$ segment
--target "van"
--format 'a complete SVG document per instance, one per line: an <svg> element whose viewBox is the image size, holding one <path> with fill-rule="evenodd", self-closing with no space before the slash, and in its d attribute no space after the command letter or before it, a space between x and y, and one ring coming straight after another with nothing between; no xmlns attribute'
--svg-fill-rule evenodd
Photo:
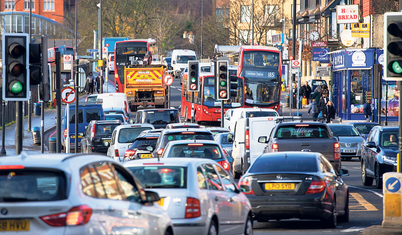
<svg viewBox="0 0 402 235"><path fill-rule="evenodd" d="M277 116L270 116L268 117L252 117L242 118L238 119L234 127L233 135L229 134L228 140L233 142L233 147L232 156L234 159L233 172L233 176L237 179L248 170L248 168L255 160L259 156L263 153L264 148L266 144L257 142L260 136L269 136L269 135L276 125L276 120Z"/></svg>
<svg viewBox="0 0 402 235"><path fill-rule="evenodd" d="M114 73L114 54L109 54L108 59L108 63L109 73Z"/></svg>
<svg viewBox="0 0 402 235"><path fill-rule="evenodd" d="M101 104L97 103L84 103L79 105L78 112L78 145L80 148L80 142L85 132L87 127L92 120L105 120L103 109ZM67 106L65 107L63 112L62 127L62 143L63 149L66 149L67 127L67 123L69 123L70 148L75 148L75 104L69 104L69 117L67 117Z"/></svg>
<svg viewBox="0 0 402 235"><path fill-rule="evenodd" d="M224 127L229 129L229 130L233 132L234 126L236 124L237 120L241 118L252 117L262 117L275 116L279 116L279 115L276 111L272 109L252 108L238 108L234 109L230 109L225 113L224 118Z"/></svg>
<svg viewBox="0 0 402 235"><path fill-rule="evenodd" d="M180 78L180 75L183 70L188 66L188 61L193 60L197 60L195 51L189 50L173 50L172 55L172 60L171 64L173 71L174 77L176 78Z"/></svg>
<svg viewBox="0 0 402 235"><path fill-rule="evenodd" d="M129 115L130 111L128 104L127 97L125 93L105 93L103 94L98 94L97 99L98 101L102 100L102 106L104 110L113 110L113 109L117 110L121 110L123 109Z"/></svg>

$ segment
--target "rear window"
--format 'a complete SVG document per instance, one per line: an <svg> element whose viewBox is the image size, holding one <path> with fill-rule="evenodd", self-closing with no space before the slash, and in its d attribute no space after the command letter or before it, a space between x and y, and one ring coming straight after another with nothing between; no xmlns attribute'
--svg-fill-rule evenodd
<svg viewBox="0 0 402 235"><path fill-rule="evenodd" d="M227 140L228 135L221 135L221 144L233 144Z"/></svg>
<svg viewBox="0 0 402 235"><path fill-rule="evenodd" d="M94 97L88 97L87 102L96 102L97 101L97 97L96 96Z"/></svg>
<svg viewBox="0 0 402 235"><path fill-rule="evenodd" d="M86 122L88 123L93 120L100 120L100 109L94 108L89 108L91 109L86 109Z"/></svg>
<svg viewBox="0 0 402 235"><path fill-rule="evenodd" d="M124 120L122 116L120 115L109 115L104 118L107 120L118 120L122 122L123 124L124 122Z"/></svg>
<svg viewBox="0 0 402 235"><path fill-rule="evenodd" d="M277 116L279 115L275 112L272 112L258 111L256 112L246 112L246 116L247 118L252 117L262 117L273 116Z"/></svg>
<svg viewBox="0 0 402 235"><path fill-rule="evenodd" d="M369 134L369 133L373 127L377 125L378 124L356 124L354 125L355 127L359 132L359 133L364 134Z"/></svg>
<svg viewBox="0 0 402 235"><path fill-rule="evenodd" d="M97 124L95 127L95 136L100 137L102 137L111 136L114 129L120 124Z"/></svg>
<svg viewBox="0 0 402 235"><path fill-rule="evenodd" d="M145 112L145 118L144 123L153 124L161 124L178 123L179 121L178 111L176 110L161 110L159 111L151 111Z"/></svg>
<svg viewBox="0 0 402 235"><path fill-rule="evenodd" d="M170 150L169 154L163 154L169 157L190 158L206 158L215 160L216 159L221 159L224 157L223 156L218 145L193 143L195 144L185 144L173 145L170 149Z"/></svg>
<svg viewBox="0 0 402 235"><path fill-rule="evenodd" d="M121 143L133 143L134 141L139 135L142 131L151 129L153 128L147 127L137 127L135 128L125 128L120 130L118 138L118 142Z"/></svg>
<svg viewBox="0 0 402 235"><path fill-rule="evenodd" d="M167 166L160 165L156 166L148 166L132 167L128 167L128 168L146 188L187 188L187 167L171 166Z"/></svg>
<svg viewBox="0 0 402 235"><path fill-rule="evenodd" d="M275 138L284 139L306 138L329 138L329 134L326 127L324 126L319 125L299 124L300 125L290 126L283 126L278 128L275 134Z"/></svg>
<svg viewBox="0 0 402 235"><path fill-rule="evenodd" d="M66 181L65 176L62 172L41 170L18 169L12 170L0 170L0 202L13 202L36 201L50 201L63 200L67 198L66 193Z"/></svg>
<svg viewBox="0 0 402 235"><path fill-rule="evenodd" d="M171 141L180 140L195 140L193 139L200 140L214 140L214 138L212 134L207 132L198 132L200 133L194 132L190 133L189 131L189 134L176 133L166 134L163 139L162 146L166 146L167 143Z"/></svg>
<svg viewBox="0 0 402 235"><path fill-rule="evenodd" d="M317 172L317 163L316 158L309 158L298 156L271 156L267 157L261 157L257 158L250 168L249 173L261 173L294 172Z"/></svg>
<svg viewBox="0 0 402 235"><path fill-rule="evenodd" d="M69 114L69 123L75 123L75 109L70 109ZM82 109L79 109L78 112L78 123L83 123L83 113Z"/></svg>
<svg viewBox="0 0 402 235"><path fill-rule="evenodd" d="M137 138L134 142L130 149L133 149L146 150L147 146L150 146L154 148L155 150L156 143L158 139L158 138L147 139L145 138Z"/></svg>
<svg viewBox="0 0 402 235"><path fill-rule="evenodd" d="M324 80L313 80L312 83L313 86L317 86L324 85L325 84L326 86L326 81Z"/></svg>
<svg viewBox="0 0 402 235"><path fill-rule="evenodd" d="M331 125L329 126L331 130L332 131L334 136L359 136L359 132L352 126L339 126Z"/></svg>

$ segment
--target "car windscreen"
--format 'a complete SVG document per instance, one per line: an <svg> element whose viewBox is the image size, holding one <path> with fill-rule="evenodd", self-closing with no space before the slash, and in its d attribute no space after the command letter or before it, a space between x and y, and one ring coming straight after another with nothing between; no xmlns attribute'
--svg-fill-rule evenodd
<svg viewBox="0 0 402 235"><path fill-rule="evenodd" d="M96 124L95 127L95 137L111 137L112 133L117 126L119 126L119 124Z"/></svg>
<svg viewBox="0 0 402 235"><path fill-rule="evenodd" d="M119 143L133 143L138 136L142 131L152 129L151 127L135 127L131 128L126 128L120 129L118 140Z"/></svg>
<svg viewBox="0 0 402 235"><path fill-rule="evenodd" d="M246 112L246 116L247 118L252 117L262 117L273 116L277 116L279 115L275 112L269 111L252 111L250 112Z"/></svg>
<svg viewBox="0 0 402 235"><path fill-rule="evenodd" d="M143 150L147 150L147 147L150 146L154 149L155 149L156 143L158 139L159 138L137 138L134 142L130 147L129 149L136 149Z"/></svg>
<svg viewBox="0 0 402 235"><path fill-rule="evenodd" d="M145 123L150 124L163 124L174 123L178 123L179 121L178 111L176 110L159 110L157 111L147 111L145 117Z"/></svg>
<svg viewBox="0 0 402 235"><path fill-rule="evenodd" d="M385 131L380 133L380 146L386 148L398 149L398 140L399 136L398 131Z"/></svg>
<svg viewBox="0 0 402 235"><path fill-rule="evenodd" d="M41 170L23 168L23 166L17 166L23 169L14 169L0 170L0 202L16 202L39 201L50 201L63 200L67 198L66 190L67 190L65 175L61 172L57 171L52 171L40 169Z"/></svg>
<svg viewBox="0 0 402 235"><path fill-rule="evenodd" d="M261 157L257 158L250 168L249 173L268 173L289 172L317 172L317 162L316 158L311 157L295 156L291 156L273 156Z"/></svg>
<svg viewBox="0 0 402 235"><path fill-rule="evenodd" d="M168 157L190 158L205 158L215 160L219 159L223 159L223 155L220 150L219 145L211 144L192 143L190 144L179 144L173 145L170 149L169 153L164 155Z"/></svg>
<svg viewBox="0 0 402 235"><path fill-rule="evenodd" d="M329 134L326 127L321 125L299 124L297 124L293 126L285 125L287 126L282 126L278 128L275 134L275 138L284 139L306 138L329 138Z"/></svg>
<svg viewBox="0 0 402 235"><path fill-rule="evenodd" d="M97 97L96 96L94 97L88 97L87 102L96 102L97 101Z"/></svg>
<svg viewBox="0 0 402 235"><path fill-rule="evenodd" d="M163 137L162 147L166 146L167 143L171 141L180 140L214 140L214 138L212 134L207 132L180 132L178 133L171 133L167 134Z"/></svg>
<svg viewBox="0 0 402 235"><path fill-rule="evenodd" d="M106 115L105 118L105 120L118 120L122 122L123 124L124 122L123 116L119 115Z"/></svg>
<svg viewBox="0 0 402 235"><path fill-rule="evenodd" d="M334 136L359 136L359 132L352 126L339 126L329 125L330 128L333 133Z"/></svg>
<svg viewBox="0 0 402 235"><path fill-rule="evenodd" d="M369 133L373 127L377 125L378 124L354 124L355 128L360 132L358 133L365 134L369 134Z"/></svg>
<svg viewBox="0 0 402 235"><path fill-rule="evenodd" d="M154 165L156 166L149 165L151 166L140 166L128 167L128 168L146 188L187 188L187 167L175 166Z"/></svg>

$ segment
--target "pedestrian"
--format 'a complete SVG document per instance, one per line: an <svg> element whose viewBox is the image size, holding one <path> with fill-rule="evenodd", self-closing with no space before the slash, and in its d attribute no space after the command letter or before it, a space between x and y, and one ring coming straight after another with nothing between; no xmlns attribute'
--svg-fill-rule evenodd
<svg viewBox="0 0 402 235"><path fill-rule="evenodd" d="M92 72L90 72L87 78L88 86L89 90L88 88L88 93L91 94L93 94L94 89L95 77Z"/></svg>
<svg viewBox="0 0 402 235"><path fill-rule="evenodd" d="M323 111L323 115L326 120L326 123L330 123L332 119L335 119L336 113L334 106L332 102L333 101L328 101L327 105L326 106Z"/></svg>
<svg viewBox="0 0 402 235"><path fill-rule="evenodd" d="M305 85L303 85L304 92L305 94L305 98L307 99L307 103L309 104L311 100L311 94L312 90L310 86L309 86L307 81L306 80Z"/></svg>
<svg viewBox="0 0 402 235"><path fill-rule="evenodd" d="M371 108L371 101L370 99L366 99L366 102L363 107L363 111L367 122L370 122L371 120L372 111Z"/></svg>
<svg viewBox="0 0 402 235"><path fill-rule="evenodd" d="M328 86L325 84L324 83L321 87L321 95L324 94L327 96L325 97L329 97L329 93Z"/></svg>
<svg viewBox="0 0 402 235"><path fill-rule="evenodd" d="M102 75L101 77L100 73L96 78L96 85L97 89L96 89L98 94L100 94L101 80L102 77L102 81L104 84L104 80Z"/></svg>
<svg viewBox="0 0 402 235"><path fill-rule="evenodd" d="M318 106L319 104L319 109L321 113L325 108L329 100L326 94L324 92L321 96L320 100Z"/></svg>
<svg viewBox="0 0 402 235"><path fill-rule="evenodd" d="M316 121L318 117L319 113L319 109L316 101L313 99L308 110L308 115L310 115L311 111L313 116L313 121Z"/></svg>

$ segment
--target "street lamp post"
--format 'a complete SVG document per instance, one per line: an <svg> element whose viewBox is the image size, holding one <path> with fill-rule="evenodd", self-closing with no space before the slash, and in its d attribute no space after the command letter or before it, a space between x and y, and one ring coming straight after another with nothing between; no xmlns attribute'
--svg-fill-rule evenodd
<svg viewBox="0 0 402 235"><path fill-rule="evenodd" d="M98 18L99 26L99 55L100 60L103 60L103 55L102 38L102 0L100 0L100 3L98 4L99 10L99 20ZM103 67L102 65L100 72L100 92L103 93Z"/></svg>
<svg viewBox="0 0 402 235"><path fill-rule="evenodd" d="M54 14L52 14L52 15L60 17L62 17L67 20L70 26L71 31L73 26L73 25L71 21L66 17L62 15ZM72 44L72 48L74 45L74 41L73 43L74 38L72 38L72 43L71 41Z"/></svg>
<svg viewBox="0 0 402 235"><path fill-rule="evenodd" d="M19 1L13 2L12 6L12 10L11 23L11 31L9 32L13 33L13 24L14 12L15 4L16 4L22 0L17 0Z"/></svg>

